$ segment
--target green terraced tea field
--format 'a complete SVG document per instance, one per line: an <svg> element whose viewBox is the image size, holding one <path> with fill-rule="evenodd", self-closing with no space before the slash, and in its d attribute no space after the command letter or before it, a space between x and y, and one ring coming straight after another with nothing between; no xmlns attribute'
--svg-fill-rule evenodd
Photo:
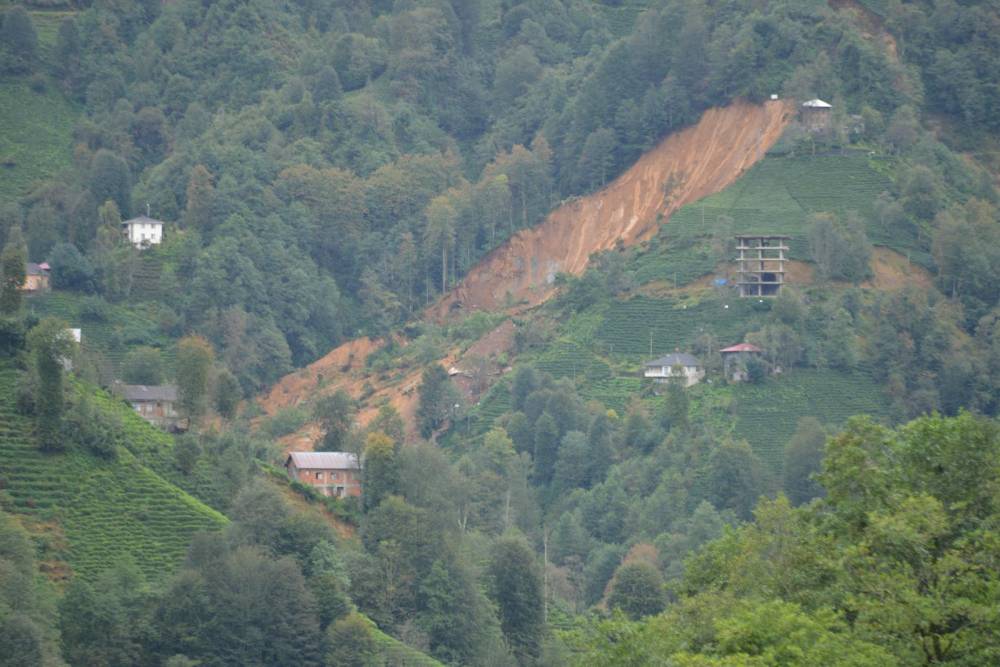
<svg viewBox="0 0 1000 667"><path fill-rule="evenodd" d="M695 410L696 418L729 423L735 418L734 434L747 440L755 452L773 473L780 473L784 446L793 434L799 418L812 415L825 424L840 426L852 415L867 414L883 419L888 413L888 401L881 388L866 373L847 373L826 369L796 369L787 374L771 378L759 385L740 384L723 387L699 386L695 391L696 400L712 404L712 394L724 394L732 399L723 415L720 407L709 408L708 412Z"/></svg>
<svg viewBox="0 0 1000 667"><path fill-rule="evenodd" d="M54 83L48 83L45 90L36 90L25 80L19 79L0 80L0 181L0 202L13 201L24 195L35 180L54 178L59 171L69 166L72 158L72 130L78 116L78 110L54 89Z"/></svg>
<svg viewBox="0 0 1000 667"><path fill-rule="evenodd" d="M0 500L8 510L26 515L40 522L53 522L59 525L67 543L54 558L66 562L76 574L89 580L122 557L131 558L151 581L163 580L181 563L194 532L221 528L227 521L225 517L168 482L144 465L128 450L120 450L117 461L104 461L88 453L73 449L61 454L45 454L36 447L31 420L17 413L15 407L17 372L7 363L0 365L0 478L3 487Z"/></svg>
<svg viewBox="0 0 1000 667"><path fill-rule="evenodd" d="M905 252L915 253L917 240L904 238L897 229L890 236L872 218L872 207L879 194L891 188L891 181L876 168L882 159L856 153L844 155L769 157L760 162L738 181L721 192L707 197L676 212L662 228L658 239L665 239L666 245L681 246L695 238L710 236L725 220L732 234L783 234L792 237L790 255L796 259L809 259L805 238L808 215L820 212L832 212L842 216L853 209L869 222L867 232L872 241ZM638 261L640 283L647 278L668 279L673 270L685 276L690 275L704 251L694 248L682 256L668 259L660 269L650 274L649 261ZM916 253L913 258L919 262L923 255Z"/></svg>
<svg viewBox="0 0 1000 667"><path fill-rule="evenodd" d="M744 334L759 325L756 308L761 307L756 300L716 297L694 302L639 296L631 299L613 301L605 312L602 321L595 334L595 343L602 351L614 355L627 355L644 359L672 352L676 349L687 352L692 344L702 333L710 333L723 343L730 344L742 341Z"/></svg>
<svg viewBox="0 0 1000 667"><path fill-rule="evenodd" d="M26 301L28 311L38 317L52 316L60 318L72 326L82 329L82 346L84 350L98 353L110 366L106 370L117 377L122 360L129 350L138 346L147 345L160 348L163 353L165 366L171 366L175 353L174 342L160 331L154 310L147 304L135 304L130 307L114 304L105 305L105 316L98 320L85 317L86 300L78 295L69 292L53 291L48 293L32 297Z"/></svg>

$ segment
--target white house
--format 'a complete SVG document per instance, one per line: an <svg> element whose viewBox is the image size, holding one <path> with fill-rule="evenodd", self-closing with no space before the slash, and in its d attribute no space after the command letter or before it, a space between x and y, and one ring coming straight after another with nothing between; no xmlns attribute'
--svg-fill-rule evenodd
<svg viewBox="0 0 1000 667"><path fill-rule="evenodd" d="M162 241L164 223L159 220L153 219L144 215L141 215L126 221L122 222L123 231L131 244L140 249L152 245L159 245Z"/></svg>
<svg viewBox="0 0 1000 667"><path fill-rule="evenodd" d="M683 382L683 386L688 387L698 383L705 377L705 371L699 360L690 354L682 353L672 353L644 364L644 377L652 379L656 382L662 383L677 379Z"/></svg>

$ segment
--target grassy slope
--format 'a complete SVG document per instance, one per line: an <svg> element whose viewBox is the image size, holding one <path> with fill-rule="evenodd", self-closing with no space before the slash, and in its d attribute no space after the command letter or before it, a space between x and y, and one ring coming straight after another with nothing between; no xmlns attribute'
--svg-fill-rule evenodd
<svg viewBox="0 0 1000 667"><path fill-rule="evenodd" d="M50 82L43 92L34 92L25 79L0 79L0 175L0 202L13 201L25 193L34 181L52 177L69 165L72 155L72 129L80 112L59 93Z"/></svg>
<svg viewBox="0 0 1000 667"><path fill-rule="evenodd" d="M112 373L117 375L124 356L131 349L144 344L159 348L164 354L165 365L171 366L175 352L174 341L162 333L156 320L156 309L148 304L110 305L106 308L107 317L100 321L88 320L81 316L82 301L80 295L69 292L54 291L33 297L26 302L30 313L39 317L52 316L57 317L82 330L83 346L85 351L98 353L107 364L107 368L101 368L102 373Z"/></svg>
<svg viewBox="0 0 1000 667"><path fill-rule="evenodd" d="M632 266L639 285L659 281L668 285L684 285L715 270L718 257L711 252L711 239L714 233L725 237L742 233L771 233L789 235L792 259L808 260L806 224L809 215L818 212L833 212L842 217L849 211L857 211L867 222L867 233L872 242L892 248L908 256L916 263L929 267L930 259L926 252L918 249L916 239L901 237L898 229L889 234L873 217L874 199L893 184L885 174L893 166L888 159L855 152L844 155L800 156L769 156L755 166L735 184L725 190L686 207L674 214L641 254L633 259Z"/></svg>
<svg viewBox="0 0 1000 667"><path fill-rule="evenodd" d="M808 214L819 211L845 212L854 209L868 219L876 196L891 185L879 160L862 154L809 157L768 157L728 189L677 212L648 246L629 260L638 285L661 281L683 285L714 271L716 265L708 244L723 215L730 217L732 233L783 233L792 237L792 256L806 260L805 223ZM641 364L650 354L650 335L653 355L690 348L696 337L708 332L725 344L739 342L747 332L759 328L766 304L735 298L728 289L705 289L697 295L660 298L640 296L597 303L560 324L556 339L542 350L522 357L553 376L575 378L581 397L598 400L621 414L646 386L640 377ZM706 421L747 440L773 473L780 473L782 449L802 416L815 416L826 424L839 425L852 414L867 413L881 417L887 413L887 401L880 388L864 371L843 372L826 369L796 369L761 386L700 385L692 391L694 419ZM460 429L482 434L510 405L505 385L490 390ZM868 232L873 240L905 252L920 261L911 239L888 238L873 221Z"/></svg>
<svg viewBox="0 0 1000 667"><path fill-rule="evenodd" d="M730 424L734 435L746 439L756 453L772 472L780 472L783 448L792 435L800 417L813 416L825 424L838 426L855 414L868 414L879 418L887 416L887 401L880 388L867 374L860 372L843 372L830 369L810 369L800 368L780 377L770 378L761 385L700 386L692 392L693 419L721 424Z"/></svg>
<svg viewBox="0 0 1000 667"><path fill-rule="evenodd" d="M104 461L82 451L72 450L62 454L43 454L34 444L31 420L16 413L14 403L17 374L9 364L0 365L0 474L4 487L0 500L8 509L27 516L29 525L54 527L62 539L50 541L48 559L64 561L78 575L90 579L117 559L128 557L134 560L151 581L161 581L180 564L192 536L196 531L217 529L226 523L225 517L168 482L145 466L129 451L121 450L117 461ZM156 438L153 427L126 422L126 431L131 442L144 437Z"/></svg>

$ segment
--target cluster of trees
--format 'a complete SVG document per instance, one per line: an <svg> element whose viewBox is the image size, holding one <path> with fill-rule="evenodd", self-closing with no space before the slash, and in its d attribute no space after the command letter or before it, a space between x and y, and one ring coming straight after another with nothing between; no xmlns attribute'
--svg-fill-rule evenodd
<svg viewBox="0 0 1000 667"><path fill-rule="evenodd" d="M754 522L730 531L689 559L683 581L677 587L678 601L664 613L638 622L617 618L585 625L570 641L580 651L577 664L624 665L676 662L680 664L886 665L923 664L982 664L995 660L997 619L993 611L998 570L988 565L996 559L996 458L1000 450L1000 428L996 422L966 414L953 418L925 417L893 430L857 418L828 443L820 481L827 492L825 499L794 509L784 497L762 502L756 509Z"/></svg>
<svg viewBox="0 0 1000 667"><path fill-rule="evenodd" d="M847 106L892 118L905 104L920 105L909 74L833 10L784 1L753 9L734 4L671 2L645 11L628 34L616 40L603 8L585 0L491 5L468 1L425 0L407 5L336 3L212 5L186 1L161 7L142 3L93 4L61 25L48 62L39 60L30 16L19 7L4 12L5 47L18 62L55 79L87 111L75 132L74 161L68 172L41 184L0 216L0 236L23 225L32 260L51 259L57 287L97 292L108 300L132 299L139 258L118 234L118 221L150 205L154 215L169 222L157 297L166 323L207 336L246 393L259 388L353 333L385 334L460 277L476 260L517 230L534 224L562 197L600 187L666 133L693 121L703 109L738 97L759 100L784 86L793 94L843 98Z"/></svg>

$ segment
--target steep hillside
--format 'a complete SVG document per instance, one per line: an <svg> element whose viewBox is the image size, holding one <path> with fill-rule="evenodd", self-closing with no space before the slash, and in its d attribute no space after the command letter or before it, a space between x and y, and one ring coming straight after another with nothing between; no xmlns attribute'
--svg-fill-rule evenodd
<svg viewBox="0 0 1000 667"><path fill-rule="evenodd" d="M160 581L169 576L180 563L195 532L220 528L227 522L223 516L168 482L145 466L127 450L119 448L117 460L108 461L74 448L58 455L40 452L34 440L32 422L15 410L17 372L7 363L0 368L0 501L6 509L25 516L27 525L43 537L44 551L42 556L52 577L62 578L72 574L91 579L123 557L133 559L150 581Z"/></svg>
<svg viewBox="0 0 1000 667"><path fill-rule="evenodd" d="M19 78L0 80L0 175L0 202L12 202L24 196L32 183L53 176L70 165L72 154L72 130L80 112L53 87L42 79L34 83Z"/></svg>
<svg viewBox="0 0 1000 667"><path fill-rule="evenodd" d="M763 156L778 139L791 117L791 108L786 102L769 102L759 106L743 103L707 111L696 125L667 137L621 176L600 192L573 200L554 210L539 227L521 231L477 265L435 308L442 315L458 305L470 309L494 309L510 302L538 305L553 294L553 279L557 273L582 274L592 253L614 248L619 243L629 246L654 234L660 224L679 208L728 186Z"/></svg>
<svg viewBox="0 0 1000 667"><path fill-rule="evenodd" d="M586 268L590 255L623 244L628 247L655 234L662 222L678 208L727 187L767 152L790 120L790 108L785 102L770 102L763 105L738 104L706 112L698 124L666 138L605 189L560 206L539 227L520 232L475 267L459 285L431 309L443 317L459 303L472 310L501 308L510 298L536 306L554 293L552 279L557 271L580 275ZM305 402L316 395L342 388L357 398L364 398L366 407L359 416L364 424L384 401L392 404L411 425L420 371L371 374L364 365L365 357L381 348L379 343L361 339L345 343L310 365L283 378L259 402L269 414ZM311 424L285 440L288 448L309 448L319 433ZM449 367L459 355L454 349L439 362Z"/></svg>

